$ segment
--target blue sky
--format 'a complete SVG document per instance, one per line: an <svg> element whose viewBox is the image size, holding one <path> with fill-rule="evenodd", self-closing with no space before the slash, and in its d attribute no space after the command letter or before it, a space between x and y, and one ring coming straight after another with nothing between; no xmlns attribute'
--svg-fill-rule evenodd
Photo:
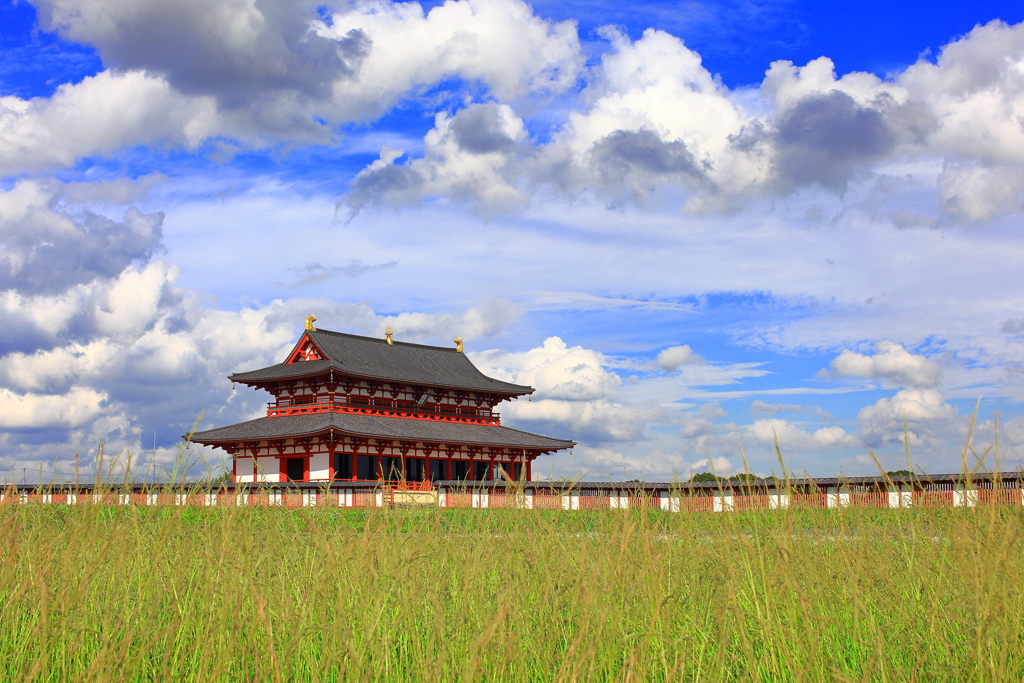
<svg viewBox="0 0 1024 683"><path fill-rule="evenodd" d="M0 4L0 466L12 473L66 469L75 452L92 453L100 442L146 463L168 463L180 435L201 412L206 427L254 417L266 397L231 388L225 374L280 361L310 312L327 328L376 335L390 324L399 339L444 344L461 334L472 359L487 372L537 386L535 399L503 407L506 424L579 441L572 453L546 459L538 469L555 476L665 479L714 468L775 471L774 437L791 468L817 475L874 473L873 452L887 469L904 468L904 417L914 464L929 472L958 470L975 402L981 400L972 449L984 454L998 418L1002 467L1024 461L1021 211L1024 207L1024 10L1016 3L862 3L828 7L810 2L603 3L479 0L438 3L191 2L42 0Z"/></svg>

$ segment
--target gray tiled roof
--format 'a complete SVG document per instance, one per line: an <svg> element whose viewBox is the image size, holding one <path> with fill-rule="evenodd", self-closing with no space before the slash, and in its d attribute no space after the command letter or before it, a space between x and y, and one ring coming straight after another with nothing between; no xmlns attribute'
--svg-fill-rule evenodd
<svg viewBox="0 0 1024 683"><path fill-rule="evenodd" d="M473 424L343 413L317 413L313 414L268 417L192 434L192 442L210 445L256 439L273 439L313 435L333 429L349 435L442 443L459 443L552 450L571 448L576 444L572 441L551 438L501 426Z"/></svg>
<svg viewBox="0 0 1024 683"><path fill-rule="evenodd" d="M451 347L439 347L395 341L391 346L385 340L323 330L315 330L306 333L328 359L317 361L302 361L287 365L283 363L254 371L232 374L230 380L246 383L309 376L330 369L349 375L363 378L492 393L519 395L533 393L533 387L514 384L488 377L481 373L464 354Z"/></svg>

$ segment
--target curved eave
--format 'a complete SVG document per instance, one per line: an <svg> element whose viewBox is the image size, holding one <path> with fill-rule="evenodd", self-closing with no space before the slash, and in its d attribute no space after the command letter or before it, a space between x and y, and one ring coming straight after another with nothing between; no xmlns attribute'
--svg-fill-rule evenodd
<svg viewBox="0 0 1024 683"><path fill-rule="evenodd" d="M558 439L495 425L483 425L338 413L319 413L303 415L264 418L192 434L191 441L202 445L219 446L234 443L308 437L334 432L346 436L439 443L460 443L482 446L536 450L551 452L575 447L575 441Z"/></svg>
<svg viewBox="0 0 1024 683"><path fill-rule="evenodd" d="M336 361L321 361L305 361L289 364L281 364L243 373L234 373L228 376L229 381L257 387L272 382L310 378L333 371L359 380L390 382L414 386L433 387L482 393L492 393L517 397L534 393L535 388L528 386L512 384L484 376L485 381L495 383L499 387L491 388L476 387L440 382L428 383L393 377L351 372L343 367L343 363ZM272 372L278 368L295 368L297 371ZM318 364L316 369L305 368L306 364Z"/></svg>

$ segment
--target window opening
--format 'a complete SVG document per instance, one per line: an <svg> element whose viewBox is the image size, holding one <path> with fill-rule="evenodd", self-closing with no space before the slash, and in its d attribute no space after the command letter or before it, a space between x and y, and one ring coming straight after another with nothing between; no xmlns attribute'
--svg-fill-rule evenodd
<svg viewBox="0 0 1024 683"><path fill-rule="evenodd" d="M303 481L305 478L305 465L304 458L291 458L286 460L286 476L288 481Z"/></svg>
<svg viewBox="0 0 1024 683"><path fill-rule="evenodd" d="M446 480L448 479L447 468L447 461L442 459L432 459L430 462L429 475L430 473L430 480L435 481Z"/></svg>

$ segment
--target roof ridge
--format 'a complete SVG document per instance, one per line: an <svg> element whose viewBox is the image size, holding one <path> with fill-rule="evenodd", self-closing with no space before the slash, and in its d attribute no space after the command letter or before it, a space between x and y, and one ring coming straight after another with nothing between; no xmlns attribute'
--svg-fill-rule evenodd
<svg viewBox="0 0 1024 683"><path fill-rule="evenodd" d="M440 346L404 341L393 339L392 344L388 344L387 339L336 331L317 328L311 332L340 336L384 344L393 345L410 346L459 353L455 347Z"/></svg>

